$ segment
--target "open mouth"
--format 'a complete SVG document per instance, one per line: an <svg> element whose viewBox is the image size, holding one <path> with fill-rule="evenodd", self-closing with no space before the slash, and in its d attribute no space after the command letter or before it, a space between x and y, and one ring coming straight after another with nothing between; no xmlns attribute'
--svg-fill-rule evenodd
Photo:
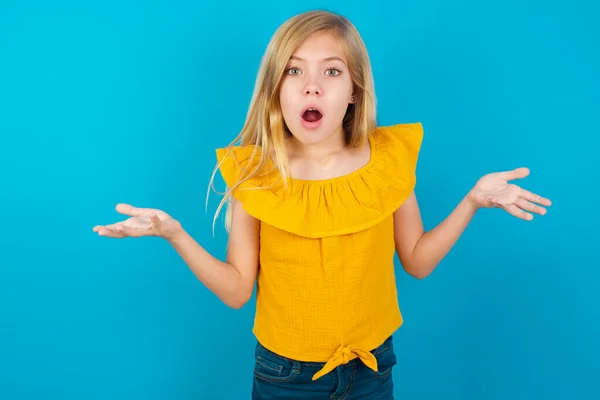
<svg viewBox="0 0 600 400"><path fill-rule="evenodd" d="M312 107L310 107L303 112L302 117L304 121L309 122L315 122L320 120L323 116L321 112L316 108Z"/></svg>

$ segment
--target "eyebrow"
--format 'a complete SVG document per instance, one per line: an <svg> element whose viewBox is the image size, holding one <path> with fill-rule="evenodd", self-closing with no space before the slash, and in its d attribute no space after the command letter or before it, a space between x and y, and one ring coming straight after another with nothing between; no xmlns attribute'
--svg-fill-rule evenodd
<svg viewBox="0 0 600 400"><path fill-rule="evenodd" d="M344 60L341 58L337 56L331 56L333 57L328 57L323 59L323 61L332 61L336 60L340 61L345 64ZM292 55L290 58L290 60L306 61L303 58L296 56Z"/></svg>

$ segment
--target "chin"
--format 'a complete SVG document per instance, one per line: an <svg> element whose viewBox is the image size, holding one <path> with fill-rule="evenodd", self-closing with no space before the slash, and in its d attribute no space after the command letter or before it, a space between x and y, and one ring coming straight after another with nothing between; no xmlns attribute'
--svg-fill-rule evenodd
<svg viewBox="0 0 600 400"><path fill-rule="evenodd" d="M334 131L334 129L324 126L320 126L316 128L309 128L302 126L297 126L290 129L290 131L295 139L302 144L307 145L313 145L325 141L330 138Z"/></svg>

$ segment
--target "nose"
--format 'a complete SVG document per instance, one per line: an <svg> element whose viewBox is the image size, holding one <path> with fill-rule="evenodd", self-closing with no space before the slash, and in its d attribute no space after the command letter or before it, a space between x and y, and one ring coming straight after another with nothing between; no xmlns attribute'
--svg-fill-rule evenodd
<svg viewBox="0 0 600 400"><path fill-rule="evenodd" d="M319 82L317 77L312 74L308 78L304 87L304 94L307 95L314 95L318 96L322 95L323 90Z"/></svg>
<svg viewBox="0 0 600 400"><path fill-rule="evenodd" d="M305 92L304 90L305 95L317 95L317 96L321 95L321 90L318 86L314 85L307 85L305 88Z"/></svg>

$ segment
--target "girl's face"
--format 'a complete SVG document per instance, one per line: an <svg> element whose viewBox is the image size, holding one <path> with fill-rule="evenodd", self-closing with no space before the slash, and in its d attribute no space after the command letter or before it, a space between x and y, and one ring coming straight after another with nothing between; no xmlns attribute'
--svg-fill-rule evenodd
<svg viewBox="0 0 600 400"><path fill-rule="evenodd" d="M353 85L342 45L336 36L328 32L318 32L306 39L297 49L288 62L280 90L280 100L283 116L287 126L297 141L303 144L314 144L333 140L337 145L343 136L342 121L352 97Z"/></svg>

